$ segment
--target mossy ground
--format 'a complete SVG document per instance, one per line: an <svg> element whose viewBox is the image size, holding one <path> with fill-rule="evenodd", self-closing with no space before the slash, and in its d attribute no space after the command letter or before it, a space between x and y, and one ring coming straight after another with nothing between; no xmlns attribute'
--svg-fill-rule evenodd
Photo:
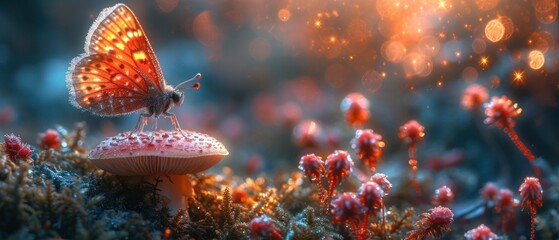
<svg viewBox="0 0 559 240"><path fill-rule="evenodd" d="M126 184L121 177L110 174L93 166L87 157L88 150L81 145L86 138L82 127L64 137L65 147L58 151L53 149L37 150L31 158L11 162L5 154L0 155L0 239L43 239L47 238L82 239L246 239L251 237L248 222L264 213L273 218L281 235L288 239L345 239L353 237L351 229L339 224L333 224L321 205L316 186L311 186L301 173L279 174L273 178L263 177L242 179L226 167L220 174L201 174L189 176L194 185L195 196L189 199L189 208L171 214L165 206L166 199L158 194L157 182L153 183L144 182L136 185ZM388 207L386 239L403 239L419 218L419 214L426 211L427 207L414 208L399 197L397 192L384 204ZM557 213L558 209L548 207L549 211L542 211L538 227L543 235L552 237L557 235ZM460 238L464 232L480 221L463 219L455 220L452 232L445 238ZM383 239L378 219L372 218L367 229L369 239ZM358 180L349 180L338 189L356 189ZM558 181L549 182L555 187Z"/></svg>

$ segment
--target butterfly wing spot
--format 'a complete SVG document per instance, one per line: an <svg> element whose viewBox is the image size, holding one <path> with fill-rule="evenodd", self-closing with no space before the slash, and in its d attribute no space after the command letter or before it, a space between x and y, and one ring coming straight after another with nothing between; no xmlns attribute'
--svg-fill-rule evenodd
<svg viewBox="0 0 559 240"><path fill-rule="evenodd" d="M117 47L118 48L121 50L124 50L125 48L124 44L119 42L115 43L115 44Z"/></svg>
<svg viewBox="0 0 559 240"><path fill-rule="evenodd" d="M131 30L127 31L127 35L129 38L133 38L135 35L134 36L134 31L129 31Z"/></svg>
<svg viewBox="0 0 559 240"><path fill-rule="evenodd" d="M133 57L135 61L136 62L140 62L142 64L147 64L147 57L146 53L143 50L133 51Z"/></svg>
<svg viewBox="0 0 559 240"><path fill-rule="evenodd" d="M113 82L115 82L121 80L122 76L121 74L116 74L112 75L110 80Z"/></svg>

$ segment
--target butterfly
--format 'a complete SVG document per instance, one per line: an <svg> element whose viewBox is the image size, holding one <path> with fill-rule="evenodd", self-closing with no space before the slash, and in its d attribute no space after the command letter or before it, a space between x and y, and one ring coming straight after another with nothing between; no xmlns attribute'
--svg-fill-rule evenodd
<svg viewBox="0 0 559 240"><path fill-rule="evenodd" d="M66 78L67 85L70 92L70 102L77 108L84 109L101 116L117 116L142 111L134 129L130 134L143 131L149 117L155 117L153 131L157 130L157 119L161 116L170 118L176 129L184 135L175 115L169 111L172 107L181 105L184 97L183 91L187 89L198 89L200 86L199 81L188 87L184 84L201 79L200 73L174 87L167 85L154 52L138 20L132 11L125 4L118 4L102 11L92 25L86 37L85 46L85 52L72 60Z"/></svg>

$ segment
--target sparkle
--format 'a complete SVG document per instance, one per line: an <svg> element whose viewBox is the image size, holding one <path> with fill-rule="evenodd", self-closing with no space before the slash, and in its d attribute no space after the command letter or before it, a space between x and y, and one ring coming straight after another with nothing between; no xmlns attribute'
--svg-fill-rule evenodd
<svg viewBox="0 0 559 240"><path fill-rule="evenodd" d="M318 28L320 28L322 24L323 23L319 20L317 20L314 22L314 26Z"/></svg>
<svg viewBox="0 0 559 240"><path fill-rule="evenodd" d="M484 56L481 57L479 62L480 66L484 68L488 66L489 62L489 61L488 57Z"/></svg>
<svg viewBox="0 0 559 240"><path fill-rule="evenodd" d="M523 74L525 73L522 71L514 71L513 74L513 82L516 84L522 84L524 81Z"/></svg>

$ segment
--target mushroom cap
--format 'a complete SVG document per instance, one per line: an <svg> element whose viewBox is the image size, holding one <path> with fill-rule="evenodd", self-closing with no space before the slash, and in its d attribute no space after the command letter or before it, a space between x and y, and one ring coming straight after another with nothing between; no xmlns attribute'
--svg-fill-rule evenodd
<svg viewBox="0 0 559 240"><path fill-rule="evenodd" d="M184 130L186 137L182 135L179 131L166 131L160 130L152 134L144 132L130 135L130 132L120 133L119 135L107 138L100 143L95 149L90 152L89 157L94 165L100 168L117 175L127 176L179 175L195 173L206 170L219 162L224 156L228 155L228 151L219 141L205 134Z"/></svg>

